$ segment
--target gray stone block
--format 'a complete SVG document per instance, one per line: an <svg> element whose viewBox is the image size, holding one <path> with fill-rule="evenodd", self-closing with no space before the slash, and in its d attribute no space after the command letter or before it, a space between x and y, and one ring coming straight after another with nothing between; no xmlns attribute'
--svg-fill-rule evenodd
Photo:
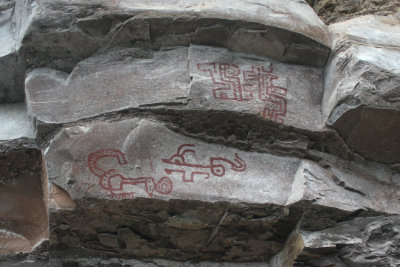
<svg viewBox="0 0 400 267"><path fill-rule="evenodd" d="M26 107L24 103L18 103L14 104L0 104L0 140L8 140L17 139L22 137L33 138L36 136L34 126L28 117Z"/></svg>
<svg viewBox="0 0 400 267"><path fill-rule="evenodd" d="M336 129L346 142L354 151L371 160L387 163L396 163L400 161L399 149L400 145L400 137L398 130L400 119L400 70L399 35L400 27L394 22L399 20L392 16L385 17L373 16L366 16L335 24L330 26L334 40L334 52L326 69L325 90L322 104L324 117L328 125Z"/></svg>

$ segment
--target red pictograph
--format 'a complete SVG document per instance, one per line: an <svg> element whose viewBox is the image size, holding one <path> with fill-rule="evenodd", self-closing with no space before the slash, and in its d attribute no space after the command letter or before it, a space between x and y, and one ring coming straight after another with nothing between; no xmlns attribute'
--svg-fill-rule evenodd
<svg viewBox="0 0 400 267"><path fill-rule="evenodd" d="M214 63L203 63L197 65L199 70L204 71L209 73L212 79L214 84L213 95L216 99L231 100L242 101L242 89L239 76L240 70L235 64L223 63L218 64Z"/></svg>
<svg viewBox="0 0 400 267"><path fill-rule="evenodd" d="M283 87L277 86L274 83L279 77L273 74L273 67L271 66L267 69L260 65L253 65L251 70L241 71L237 65L230 63L201 63L196 65L200 71L207 72L210 76L213 82L214 86L212 90L214 98L220 100L247 101L257 99L266 103L263 112L263 117L279 123L283 123L283 119L286 115L287 107L286 95L287 89Z"/></svg>
<svg viewBox="0 0 400 267"><path fill-rule="evenodd" d="M119 150L115 149L101 149L88 155L88 165L90 172L99 178L99 186L110 193L112 198L120 199L133 198L135 193L131 191L126 192L126 185L142 185L149 197L153 196L154 191L159 194L166 195L170 194L173 188L171 179L165 175L156 183L153 177L141 177L133 178L127 177L118 172L115 168L106 169L99 164L101 159L106 158L110 159L114 158L120 166L128 164L125 154ZM171 166L163 169L168 176L174 173L180 173L183 182L194 182L195 177L203 177L208 180L211 176L220 177L225 176L228 167L232 170L238 172L242 172L246 170L246 164L242 158L236 152L233 160L221 157L210 157L205 164L194 162L189 162L186 154L190 153L196 156L195 145L191 144L184 144L178 147L177 152L167 159L162 159L162 162ZM153 171L152 164L150 164Z"/></svg>
<svg viewBox="0 0 400 267"><path fill-rule="evenodd" d="M187 157L184 155L191 153L196 156L195 145L191 144L184 144L179 146L176 153L172 155L169 159L162 159L163 162L167 164L174 166L170 168L165 168L165 172L169 175L173 173L180 173L182 177L182 182L194 182L196 176L202 176L206 179L210 178L211 175L218 177L223 177L226 172L226 166L228 166L233 170L237 172L242 172L246 170L246 163L235 152L235 157L232 161L228 159L221 157L210 157L207 164L202 164L191 162L193 163L187 162ZM190 173L189 178L187 175L187 171L191 172Z"/></svg>
<svg viewBox="0 0 400 267"><path fill-rule="evenodd" d="M119 165L124 165L128 164L124 153L116 149L102 149L90 154L88 158L88 164L90 172L100 178L99 185L105 190L110 192L112 197L117 199L134 198L134 192L125 192L124 185L138 185L143 184L149 197L152 197L154 191L160 194L167 195L172 191L172 181L167 177L163 177L156 183L153 177L148 177L128 178L121 174L115 169L111 169L105 170L98 165L98 161L103 158L116 158Z"/></svg>

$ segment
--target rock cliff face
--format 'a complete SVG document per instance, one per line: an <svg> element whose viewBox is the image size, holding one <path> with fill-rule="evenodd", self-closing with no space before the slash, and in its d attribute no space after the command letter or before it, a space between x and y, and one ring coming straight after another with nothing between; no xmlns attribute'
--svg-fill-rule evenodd
<svg viewBox="0 0 400 267"><path fill-rule="evenodd" d="M1 0L0 5L0 36L2 45L0 56L0 266L367 266L400 266L400 20L395 15L358 17L326 26L305 1L242 0L238 1L139 1Z"/></svg>
<svg viewBox="0 0 400 267"><path fill-rule="evenodd" d="M329 24L346 20L356 17L373 14L375 15L384 16L392 15L400 11L400 2L396 0L306 0L315 11L322 20L327 24Z"/></svg>

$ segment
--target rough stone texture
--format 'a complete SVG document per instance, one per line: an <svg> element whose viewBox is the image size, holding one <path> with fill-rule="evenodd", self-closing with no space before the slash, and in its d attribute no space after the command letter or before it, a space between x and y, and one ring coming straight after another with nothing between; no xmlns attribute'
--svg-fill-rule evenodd
<svg viewBox="0 0 400 267"><path fill-rule="evenodd" d="M49 181L56 184L66 190L73 199L79 199L85 197L108 198L154 197L166 200L171 199L190 199L210 202L219 201L242 201L250 203L270 203L283 205L290 192L290 185L300 161L295 158L284 158L271 155L245 152L206 143L171 132L162 124L144 119L131 119L118 122L106 122L68 128L60 132L54 139L45 155L47 164ZM170 188L158 188L158 181L166 176L171 183ZM115 169L115 174L120 178L107 178L100 169L105 173L109 170ZM133 183L136 177L149 177L141 181L137 178L137 184ZM112 187L108 185L106 180L112 183ZM267 177L264 173L271 173ZM250 195L246 192L254 192Z"/></svg>
<svg viewBox="0 0 400 267"><path fill-rule="evenodd" d="M11 254L19 252L30 252L32 248L44 240L48 238L47 227L47 208L44 201L43 185L42 156L41 152L30 140L17 140L17 141L0 142L0 219L1 239L0 254Z"/></svg>
<svg viewBox="0 0 400 267"><path fill-rule="evenodd" d="M383 48L395 50L398 50L400 40L399 27L400 18L396 16L377 16L369 15L356 18L346 21L330 25L329 27L332 38L333 48L336 49L341 45L348 42L362 44L366 46L374 46L371 48ZM384 62L379 62L385 66L384 64L394 64L394 61ZM376 57L382 56L382 53L377 53Z"/></svg>
<svg viewBox="0 0 400 267"><path fill-rule="evenodd" d="M305 0L310 4L321 19L327 24L329 24L341 21L347 20L351 18L357 17L370 14L381 15L385 16L393 14L400 10L400 3L396 0Z"/></svg>
<svg viewBox="0 0 400 267"><path fill-rule="evenodd" d="M286 0L282 4L271 1L245 0L228 4L223 0L198 3L197 1L165 1L150 5L145 1L66 1L0 0L0 40L2 44L0 51L0 103L24 101L23 84L25 67L49 67L70 72L77 63L98 51L114 47L138 47L155 50L173 45L182 45L187 46L192 43L226 47L233 51L257 54L286 62L301 63L321 66L325 65L329 52L330 41L327 28L306 3Z"/></svg>
<svg viewBox="0 0 400 267"><path fill-rule="evenodd" d="M329 264L336 264L333 266L398 266L400 263L400 227L400 216L393 216L391 217L382 217L358 218L351 221L339 223L337 226L316 232L301 231L301 235L305 248L294 266L325 266Z"/></svg>
<svg viewBox="0 0 400 267"><path fill-rule="evenodd" d="M0 103L9 102L17 102L22 101L24 97L23 92L23 63L21 58L19 55L19 45L17 39L18 31L15 27L14 9L15 1L9 0L0 0L0 44L1 42L0 51Z"/></svg>
<svg viewBox="0 0 400 267"><path fill-rule="evenodd" d="M315 162L252 152L240 151L223 146L210 144L174 133L158 122L145 119L131 119L115 122L96 122L64 129L54 138L45 155L50 183L65 191L63 198L74 204L61 209L60 205L52 207L50 215L50 247L53 257L67 257L71 252L81 257L105 255L112 258L118 255L140 259L163 258L176 260L268 261L283 248L285 241L303 216L300 229L310 230L322 230L361 212L362 216L373 214L396 214L400 213L399 188L395 186L388 188L372 173L368 178L351 166L340 166L340 160L322 163L322 168Z"/></svg>
<svg viewBox="0 0 400 267"><path fill-rule="evenodd" d="M69 122L98 115L104 113L147 105L166 104L184 104L187 100L190 78L188 74L187 63L188 57L186 48L178 48L170 51L148 52L136 49L130 49L120 50L106 54L92 57L78 64L70 75L51 69L36 69L27 75L26 84L27 101L29 112L39 120L48 123L58 123Z"/></svg>
<svg viewBox="0 0 400 267"><path fill-rule="evenodd" d="M65 266L66 263L79 267L106 266L124 266L147 267L231 267L229 266L238 267L269 267L268 263L262 262L247 262L235 263L233 262L219 263L207 261L195 262L184 262L172 261L161 259L154 259L146 261L142 261L133 259L109 258L110 259L90 258L80 258L79 261L75 258L72 257L66 260L55 259L51 261L51 266L58 267Z"/></svg>
<svg viewBox="0 0 400 267"><path fill-rule="evenodd" d="M400 212L399 206L400 202L400 187L394 185L389 187L370 177L363 177L362 174L349 170L349 167L340 166L329 162L325 163L323 167L318 166L309 161L303 160L298 169L293 182L291 195L285 204L291 204L297 201L304 200L312 201L313 204L318 205L339 208L343 210L354 211L361 209L373 210L395 214Z"/></svg>
<svg viewBox="0 0 400 267"><path fill-rule="evenodd" d="M21 103L15 104L0 104L0 140L8 140L15 139L23 137L31 138L35 138L35 130L31 122L28 117L25 104Z"/></svg>
<svg viewBox="0 0 400 267"><path fill-rule="evenodd" d="M257 54L282 61L316 65L325 65L329 52L330 42L326 27L304 1L241 1L229 2L221 0L215 1L163 1L150 4L146 1L104 1L100 0L84 2L80 1L51 0L37 2L33 5L23 3L23 8L32 8L31 23L23 43L26 48L26 53L30 65L55 68L66 71L71 70L77 63L100 49L111 47L139 47L159 50L161 46L182 45L186 46L191 43L227 47L233 51Z"/></svg>
<svg viewBox="0 0 400 267"><path fill-rule="evenodd" d="M232 53L225 49L203 46L192 46L188 48L176 48L167 51L151 52L135 49L125 49L94 56L78 64L70 75L56 70L45 68L36 69L27 75L26 90L29 113L43 123L64 123L120 110L136 108L145 109L151 108L179 110L224 110L237 113L253 114L275 122L311 131L322 131L321 105L320 107L323 92L322 69L278 63L267 59Z"/></svg>
<svg viewBox="0 0 400 267"><path fill-rule="evenodd" d="M10 1L0 0L0 104L0 266L113 266L325 266L400 266L400 161L399 155L400 95L399 90L400 52L399 18L395 16L368 16L330 25L329 31L304 0L175 1L91 0L30 0ZM347 17L361 8L380 1L337 1L338 7L328 7L333 1L320 0L310 4L332 10L332 14L343 13ZM26 105L22 103L26 91ZM387 6L397 6L388 1Z"/></svg>
<svg viewBox="0 0 400 267"><path fill-rule="evenodd" d="M322 104L324 117L328 118L327 124L336 129L350 147L367 158L381 162L390 163L400 163L400 155L399 151L400 143L399 127L400 117L400 89L399 85L400 77L400 54L399 49L400 31L399 20L393 17L381 17L368 16L330 25L334 41L334 52L326 69L325 90Z"/></svg>

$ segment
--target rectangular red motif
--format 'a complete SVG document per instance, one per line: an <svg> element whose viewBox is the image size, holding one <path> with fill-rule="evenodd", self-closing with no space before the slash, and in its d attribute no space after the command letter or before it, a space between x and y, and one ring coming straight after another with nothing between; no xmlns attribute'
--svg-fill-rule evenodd
<svg viewBox="0 0 400 267"><path fill-rule="evenodd" d="M287 107L286 94L288 89L274 85L274 81L278 79L278 76L273 75L273 67L271 66L267 69L260 65L253 65L250 70L241 71L237 65L230 63L201 63L196 65L200 71L208 72L212 80L214 85L212 90L214 98L218 100L229 100L242 102L252 100L260 100L265 102L263 113L263 117L274 121L278 123L284 123L283 119L286 115Z"/></svg>

